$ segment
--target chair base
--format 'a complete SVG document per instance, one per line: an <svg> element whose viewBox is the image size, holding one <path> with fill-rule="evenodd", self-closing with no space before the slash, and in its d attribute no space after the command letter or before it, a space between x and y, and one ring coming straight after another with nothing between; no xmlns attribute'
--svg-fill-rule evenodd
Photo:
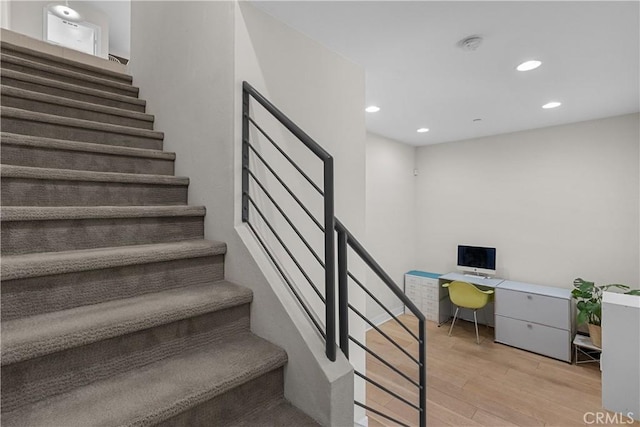
<svg viewBox="0 0 640 427"><path fill-rule="evenodd" d="M476 341L478 345L480 344L479 333L478 329L477 316L477 310L474 309L473 312L474 318L474 322L476 337ZM452 331L459 312L460 307L456 306L456 310L447 336L451 336Z"/></svg>

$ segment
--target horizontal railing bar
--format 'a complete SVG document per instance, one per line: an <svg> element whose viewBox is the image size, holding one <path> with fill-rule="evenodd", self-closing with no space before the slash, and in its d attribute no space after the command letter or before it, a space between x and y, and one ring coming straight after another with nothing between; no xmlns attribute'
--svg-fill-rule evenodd
<svg viewBox="0 0 640 427"><path fill-rule="evenodd" d="M247 195L249 201L259 215L273 234L274 236L292 260L296 266L321 300L324 303L326 303L325 297L322 295L306 272L302 267L295 256L291 252L275 230L261 210L259 208L251 196Z"/></svg>
<svg viewBox="0 0 640 427"><path fill-rule="evenodd" d="M384 386L372 379L364 375L358 371L354 369L354 374L377 387L385 392L406 404L419 411L421 411L420 407L417 406L401 396Z"/></svg>
<svg viewBox="0 0 640 427"><path fill-rule="evenodd" d="M415 305L394 282L391 278L365 249L360 243L336 217L335 221L336 229L344 231L347 235L347 240L348 244L373 271L387 286L411 311L419 320L425 320L424 316L421 312Z"/></svg>
<svg viewBox="0 0 640 427"><path fill-rule="evenodd" d="M248 82L244 81L243 84L243 89L248 93L281 123L308 148L317 156L324 161L328 160L332 157L317 143L283 113L252 86Z"/></svg>
<svg viewBox="0 0 640 427"><path fill-rule="evenodd" d="M251 176L256 183L262 190L287 222L293 230L302 241L322 267L326 267L324 263L317 253L310 245L298 229L288 217L280 206L273 198L258 178L248 169L249 176Z"/></svg>
<svg viewBox="0 0 640 427"><path fill-rule="evenodd" d="M372 408L357 401L354 401L354 404L383 417L396 423L403 427L410 427L410 426L397 420L392 417Z"/></svg>
<svg viewBox="0 0 640 427"><path fill-rule="evenodd" d="M257 157L271 173L278 181L289 194L297 203L321 231L324 232L324 227L320 223L306 207L302 202L284 182L273 169L263 157L257 151L249 142L248 146Z"/></svg>
<svg viewBox="0 0 640 427"><path fill-rule="evenodd" d="M374 295L350 272L348 272L348 276L370 297L384 310L415 339L416 341L421 342L421 340L402 322Z"/></svg>
<svg viewBox="0 0 640 427"><path fill-rule="evenodd" d="M422 386L418 383L417 383L405 374L389 363L363 344L356 339L349 335L349 339L368 353L372 355L386 366L405 379L415 385L419 390Z"/></svg>
<svg viewBox="0 0 640 427"><path fill-rule="evenodd" d="M362 319L390 342L408 357L415 363L420 367L420 362L416 359L396 342L377 326L372 322L364 315L349 303L348 307L353 311Z"/></svg>
<svg viewBox="0 0 640 427"><path fill-rule="evenodd" d="M320 195L324 196L324 192L320 188L293 160L290 156L286 154L282 148L258 125L252 117L247 116L248 120L259 130L276 149L276 150L282 154L282 155L307 181Z"/></svg>
<svg viewBox="0 0 640 427"><path fill-rule="evenodd" d="M318 330L322 338L326 340L326 334L323 329L307 307L298 293L284 273L269 249L265 243L260 237L257 231L249 221L247 224L254 234L257 239L276 268L282 277L285 281L292 292L307 315Z"/></svg>

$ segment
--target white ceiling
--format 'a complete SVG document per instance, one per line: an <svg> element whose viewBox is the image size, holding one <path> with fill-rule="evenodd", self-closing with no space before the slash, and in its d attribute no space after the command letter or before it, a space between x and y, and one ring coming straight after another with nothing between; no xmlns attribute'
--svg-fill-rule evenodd
<svg viewBox="0 0 640 427"><path fill-rule="evenodd" d="M637 112L640 108L640 2L636 1L528 1L252 1L254 5L347 58L363 66L366 72L366 105L374 104L382 107L380 112L367 115L367 130L413 145L426 145ZM88 0L92 5L110 17L110 50L117 55L129 58L130 1ZM485 41L476 51L468 52L457 47L457 42L469 35L481 35ZM543 61L541 68L525 73L514 70L520 62L533 58ZM552 100L562 101L563 106L552 110L542 110L541 105ZM415 131L421 126L431 130L420 135Z"/></svg>
<svg viewBox="0 0 640 427"><path fill-rule="evenodd" d="M372 132L413 145L432 144L625 114L639 111L640 47L640 2L624 2L504 1L500 2L402 1L254 1L254 5L347 58L363 66L366 72L366 103L381 106L379 113L367 113L367 128ZM485 41L475 52L464 51L456 46L458 41L469 35L481 35ZM514 69L522 61L535 58L544 62L541 68L528 72L519 72ZM541 106L552 99L562 102L562 107L544 111ZM417 134L418 127L429 127L429 133Z"/></svg>

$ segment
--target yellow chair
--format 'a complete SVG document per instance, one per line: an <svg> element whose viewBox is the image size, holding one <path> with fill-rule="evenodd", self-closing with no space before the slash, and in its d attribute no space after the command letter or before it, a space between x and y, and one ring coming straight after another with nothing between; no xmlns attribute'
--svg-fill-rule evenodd
<svg viewBox="0 0 640 427"><path fill-rule="evenodd" d="M448 335L450 336L460 309L461 308L473 309L475 327L477 344L480 344L477 320L476 311L486 306L493 298L494 290L481 290L472 284L470 283L459 281L454 281L449 283L443 284L443 288L448 288L451 302L456 306L456 310Z"/></svg>

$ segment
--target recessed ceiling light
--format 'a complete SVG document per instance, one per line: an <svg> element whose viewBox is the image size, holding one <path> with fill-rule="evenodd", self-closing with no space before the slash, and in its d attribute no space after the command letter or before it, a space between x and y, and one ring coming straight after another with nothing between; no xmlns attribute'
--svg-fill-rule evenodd
<svg viewBox="0 0 640 427"><path fill-rule="evenodd" d="M82 17L79 12L69 7L68 1L63 4L59 4L53 3L47 6L47 7L52 13L60 18L65 19L71 21L81 21Z"/></svg>
<svg viewBox="0 0 640 427"><path fill-rule="evenodd" d="M541 61L535 60L531 60L523 62L515 68L519 71L529 71L538 68L542 63Z"/></svg>
<svg viewBox="0 0 640 427"><path fill-rule="evenodd" d="M550 109L559 107L562 103L560 102L550 102L542 106L543 109Z"/></svg>
<svg viewBox="0 0 640 427"><path fill-rule="evenodd" d="M365 108L365 111L371 113L377 112L381 109L378 106L372 105Z"/></svg>
<svg viewBox="0 0 640 427"><path fill-rule="evenodd" d="M417 132L420 133L425 133L429 131L429 129L427 128L421 128L417 129Z"/></svg>

